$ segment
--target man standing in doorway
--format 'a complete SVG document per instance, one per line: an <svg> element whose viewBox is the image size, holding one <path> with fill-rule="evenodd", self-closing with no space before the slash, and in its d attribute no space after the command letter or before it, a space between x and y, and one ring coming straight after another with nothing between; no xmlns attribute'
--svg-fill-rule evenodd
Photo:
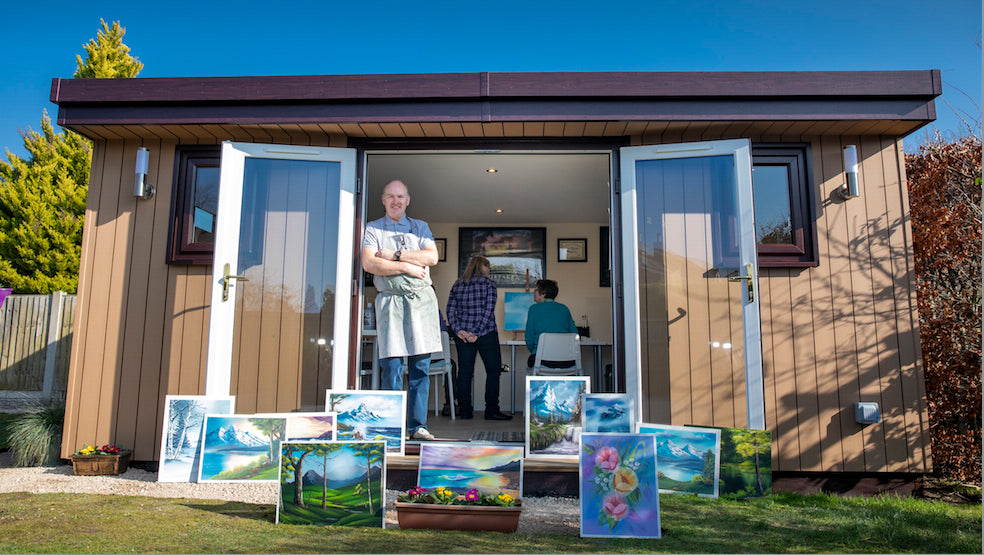
<svg viewBox="0 0 984 555"><path fill-rule="evenodd" d="M408 409L407 424L408 440L433 440L434 436L426 428L429 381L428 371L432 353L442 351L437 297L432 286L428 268L437 264L439 258L434 239L427 223L406 216L406 210L410 203L408 188L399 180L388 182L383 191L382 202L387 215L366 225L362 259L363 270L373 274L376 290L377 342L382 388L390 390L402 390L404 370L408 377ZM408 358L406 367L402 360Z"/></svg>

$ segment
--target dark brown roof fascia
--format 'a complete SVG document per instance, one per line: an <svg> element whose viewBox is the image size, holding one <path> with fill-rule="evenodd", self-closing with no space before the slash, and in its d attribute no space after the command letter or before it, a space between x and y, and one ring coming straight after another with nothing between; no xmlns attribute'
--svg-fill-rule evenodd
<svg viewBox="0 0 984 555"><path fill-rule="evenodd" d="M695 98L718 97L909 97L932 98L941 94L939 70L909 71L789 72L569 72L547 73L479 73L301 76L99 79L52 79L51 101L56 104L115 102L222 103L272 101L326 101L431 99L518 97L645 97L656 98L679 97Z"/></svg>

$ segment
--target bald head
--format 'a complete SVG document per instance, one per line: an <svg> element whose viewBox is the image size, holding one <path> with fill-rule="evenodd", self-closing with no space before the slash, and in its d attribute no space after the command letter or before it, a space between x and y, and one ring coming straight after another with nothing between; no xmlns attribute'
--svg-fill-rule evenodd
<svg viewBox="0 0 984 555"><path fill-rule="evenodd" d="M402 181L394 180L388 183L384 188L381 198L381 200L387 215L392 221L399 221L403 219L406 210L410 203L410 196L406 186Z"/></svg>

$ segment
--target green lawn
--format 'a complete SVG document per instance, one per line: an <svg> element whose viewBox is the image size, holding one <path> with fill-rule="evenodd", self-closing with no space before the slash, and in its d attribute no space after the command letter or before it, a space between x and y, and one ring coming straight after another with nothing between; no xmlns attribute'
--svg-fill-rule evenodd
<svg viewBox="0 0 984 555"><path fill-rule="evenodd" d="M952 505L937 501L893 498L841 498L823 495L777 494L767 498L744 501L706 499L680 495L661 495L662 540L584 539L574 535L474 533L274 524L275 506L220 501L70 494L10 494L0 494L0 553L422 553L776 553L981 553L981 505Z"/></svg>

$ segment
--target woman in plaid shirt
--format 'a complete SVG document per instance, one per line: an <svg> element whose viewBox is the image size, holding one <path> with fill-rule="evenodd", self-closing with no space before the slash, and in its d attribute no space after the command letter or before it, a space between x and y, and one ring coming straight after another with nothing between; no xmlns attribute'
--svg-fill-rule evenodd
<svg viewBox="0 0 984 555"><path fill-rule="evenodd" d="M485 403L485 420L511 420L512 416L501 413L499 403L499 377L502 367L498 330L494 312L497 300L497 287L490 277L491 265L486 257L479 255L470 260L465 270L450 291L447 312L449 326L454 335L459 367L457 392L461 419L473 418L473 407L471 393L474 374L476 355L480 354L486 370Z"/></svg>

